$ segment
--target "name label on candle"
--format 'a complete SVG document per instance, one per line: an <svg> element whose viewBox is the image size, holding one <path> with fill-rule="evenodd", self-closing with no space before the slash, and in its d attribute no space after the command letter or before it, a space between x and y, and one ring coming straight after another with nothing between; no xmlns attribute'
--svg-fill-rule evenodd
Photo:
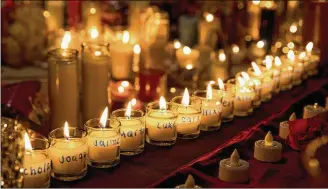
<svg viewBox="0 0 328 189"><path fill-rule="evenodd" d="M182 123L190 123L199 122L200 120L200 116L188 117L186 117L182 116L181 119L182 119Z"/></svg>
<svg viewBox="0 0 328 189"><path fill-rule="evenodd" d="M138 128L140 129L132 130L133 131L125 130L121 131L121 137L126 138L130 138L137 137L139 135L143 135L145 131L145 129L143 128Z"/></svg>
<svg viewBox="0 0 328 189"><path fill-rule="evenodd" d="M120 143L120 139L119 137L115 139L105 140L95 140L92 142L95 147L105 147L119 145Z"/></svg>
<svg viewBox="0 0 328 189"><path fill-rule="evenodd" d="M175 126L174 122L168 122L164 123L157 123L157 126L155 126L159 129L173 129Z"/></svg>
<svg viewBox="0 0 328 189"><path fill-rule="evenodd" d="M72 163L80 161L81 162L85 162L85 160L83 160L87 158L87 152L82 152L84 153L81 153L77 155L69 156L64 156L63 154L59 160L59 162L63 164L66 163Z"/></svg>
<svg viewBox="0 0 328 189"><path fill-rule="evenodd" d="M202 115L206 116L215 115L219 115L222 111L221 107L220 109L214 110L216 109L202 109Z"/></svg>
<svg viewBox="0 0 328 189"><path fill-rule="evenodd" d="M232 106L232 101L231 100L223 99L222 104L223 107L228 107Z"/></svg>
<svg viewBox="0 0 328 189"><path fill-rule="evenodd" d="M236 96L236 100L239 101L250 101L253 99L249 96Z"/></svg>
<svg viewBox="0 0 328 189"><path fill-rule="evenodd" d="M24 168L24 175L34 176L44 174L49 174L51 169L51 164L50 160L43 163L44 164L39 164L31 166L27 168Z"/></svg>

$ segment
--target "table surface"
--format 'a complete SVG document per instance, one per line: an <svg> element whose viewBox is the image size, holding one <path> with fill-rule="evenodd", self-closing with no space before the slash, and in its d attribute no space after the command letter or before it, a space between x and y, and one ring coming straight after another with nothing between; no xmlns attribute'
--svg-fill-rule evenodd
<svg viewBox="0 0 328 189"><path fill-rule="evenodd" d="M58 181L52 179L51 183L51 187L81 187L85 188L92 187L126 187L145 187L150 186L171 173L201 156L212 151L219 146L223 144L240 132L275 114L280 112L285 107L290 106L292 102L303 97L311 91L320 89L324 84L328 83L328 79L312 78L301 85L285 92L281 92L273 97L271 101L262 104L259 108L254 111L253 115L246 117L236 117L231 123L223 123L220 130L212 132L201 132L200 137L194 140L186 140L178 139L176 144L171 147L158 147L145 144L145 151L139 155L129 157L125 156L121 156L121 162L117 167L108 169L98 169L89 167L87 175L82 179L77 181L67 182Z"/></svg>

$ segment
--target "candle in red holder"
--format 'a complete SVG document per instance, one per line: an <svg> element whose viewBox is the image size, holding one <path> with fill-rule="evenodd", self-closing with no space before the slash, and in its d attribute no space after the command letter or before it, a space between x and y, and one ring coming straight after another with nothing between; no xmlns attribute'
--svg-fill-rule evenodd
<svg viewBox="0 0 328 189"><path fill-rule="evenodd" d="M120 81L116 82L112 81L110 82L111 96L112 97L113 101L125 101L129 99L133 93L134 91L134 89L132 85L129 81Z"/></svg>
<svg viewBox="0 0 328 189"><path fill-rule="evenodd" d="M167 76L164 71L160 70L152 69L148 70L146 70L142 72L140 72L138 78L136 78L136 89L138 92L138 97L141 101L148 102L153 101L159 98L159 96L165 96L166 90L167 80Z"/></svg>

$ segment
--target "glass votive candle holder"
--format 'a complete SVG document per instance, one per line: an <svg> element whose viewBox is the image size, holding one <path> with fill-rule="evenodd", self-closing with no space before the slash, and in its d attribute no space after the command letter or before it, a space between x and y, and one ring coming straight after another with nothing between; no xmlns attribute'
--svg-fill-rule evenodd
<svg viewBox="0 0 328 189"><path fill-rule="evenodd" d="M177 133L178 138L187 139L194 139L198 137L200 133L201 114L201 100L198 98L194 97L190 97L190 100L187 106L183 104L182 103L183 96L177 96L172 99L172 103L178 107L178 117L176 121Z"/></svg>
<svg viewBox="0 0 328 189"><path fill-rule="evenodd" d="M233 112L234 108L234 92L232 89L228 89L226 86L224 89L221 89L219 85L212 85L213 87L213 96L214 96L218 95L221 99L222 97L222 107L221 118L221 122L228 122L232 121L234 116Z"/></svg>
<svg viewBox="0 0 328 189"><path fill-rule="evenodd" d="M256 108L260 107L261 103L261 90L262 86L261 77L253 76L246 80L246 85L254 89L254 96L253 103L253 107ZM242 72L238 72L236 75L235 79L239 77L243 77L244 79L246 78L242 76Z"/></svg>
<svg viewBox="0 0 328 189"><path fill-rule="evenodd" d="M249 86L246 85L240 86L241 85L236 83L235 79L231 79L227 82L233 84L234 82L235 88L234 108L234 115L237 116L243 117L249 115L253 113L253 101L255 96L255 92L253 88Z"/></svg>
<svg viewBox="0 0 328 189"><path fill-rule="evenodd" d="M147 105L146 110L146 116L145 120L146 124L146 140L149 144L157 146L171 146L176 143L177 135L176 120L178 116L177 106L172 104L171 102L164 102L164 107L166 108L161 108L160 102L152 102Z"/></svg>
<svg viewBox="0 0 328 189"><path fill-rule="evenodd" d="M272 75L273 75L271 70L269 70L265 69L262 65L262 74L258 76L259 75L256 75L253 68L249 68L247 72L251 77L252 78L258 78L261 82L261 93L260 91L261 100L262 102L266 102L270 100L272 98L272 94L274 85L274 81L272 77Z"/></svg>
<svg viewBox="0 0 328 189"><path fill-rule="evenodd" d="M113 118L106 121L106 125L102 125L99 118L89 119L85 124L85 127L87 132L88 146L88 158L89 156L88 164L93 167L100 168L107 168L116 166L120 161L120 123L117 119Z"/></svg>
<svg viewBox="0 0 328 189"><path fill-rule="evenodd" d="M50 184L51 161L48 150L49 148L49 143L47 139L45 138L30 138L30 142L31 146L32 149L28 150L25 147L24 160L23 158L24 176L24 180L23 184L24 188L47 188L51 185ZM26 146L27 141L25 141L25 146Z"/></svg>
<svg viewBox="0 0 328 189"><path fill-rule="evenodd" d="M292 66L288 65L282 65L281 68L279 84L279 87L281 91L285 91L291 89L292 87L293 68Z"/></svg>
<svg viewBox="0 0 328 189"><path fill-rule="evenodd" d="M309 60L308 58L309 63L308 70L308 75L311 76L316 75L318 72L318 67L320 60L320 50L318 48L314 48L314 50L313 48L310 54L308 54Z"/></svg>
<svg viewBox="0 0 328 189"><path fill-rule="evenodd" d="M77 180L82 178L86 175L87 171L88 151L87 136L86 132L77 128L73 127L68 127L68 135L63 133L66 132L64 128L58 128L52 131L49 135L50 142L50 146L49 150L52 164L52 168L51 175L54 179L65 181L70 181Z"/></svg>
<svg viewBox="0 0 328 189"><path fill-rule="evenodd" d="M294 72L293 70L292 83L292 85L296 86L301 84L302 80L302 76L304 71L304 66L303 64L299 62L295 62L293 68Z"/></svg>
<svg viewBox="0 0 328 189"><path fill-rule="evenodd" d="M131 110L130 116L126 116L125 112L126 114L127 109L119 109L112 112L112 117L117 119L121 124L120 132L121 136L120 150L120 154L130 156L139 154L143 152L144 151L145 141L145 129L144 112L140 110Z"/></svg>
<svg viewBox="0 0 328 189"><path fill-rule="evenodd" d="M280 69L279 69L275 67L273 69L272 67L273 79L274 83L273 88L273 92L271 93L275 94L278 94L280 90L279 84L280 78Z"/></svg>
<svg viewBox="0 0 328 189"><path fill-rule="evenodd" d="M196 90L193 94L193 96L198 98L201 99L201 111L202 115L201 118L200 129L204 131L214 131L220 129L221 124L222 104L222 99L221 97L216 95L212 95L212 97L207 97L207 91L205 90Z"/></svg>

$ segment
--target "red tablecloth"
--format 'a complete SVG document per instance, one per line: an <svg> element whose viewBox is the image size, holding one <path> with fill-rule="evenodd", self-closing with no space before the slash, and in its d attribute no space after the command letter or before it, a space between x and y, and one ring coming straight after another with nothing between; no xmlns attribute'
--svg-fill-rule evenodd
<svg viewBox="0 0 328 189"><path fill-rule="evenodd" d="M88 173L85 178L78 181L70 182L63 182L52 180L51 185L53 187L126 187L168 186L173 187L178 183L182 183L185 178L179 177L175 177L183 171L188 170L197 171L197 173L212 180L217 180L216 178L207 175L199 170L189 167L194 164L196 159L205 154L209 155L217 153L226 146L236 140L236 135L244 137L242 131L246 129L251 128L260 123L264 124L267 120L271 120L276 117L278 113L288 111L292 105L300 111L304 104L299 101L312 93L321 89L324 85L328 84L328 78L312 78L300 86L286 92L282 92L277 95L269 102L264 104L258 109L256 109L252 116L241 118L237 118L232 122L227 124L223 124L221 130L214 132L202 132L199 138L195 140L178 140L175 146L168 148L164 148L152 146L147 144L143 153L137 156L131 157L121 156L121 161L118 167L110 169L102 169L88 168ZM327 92L323 90L322 93L316 93L316 96L307 100L308 104L316 102L320 104L324 104L324 97L327 96ZM273 174L274 170L272 173L257 173L257 178L265 179L262 174ZM251 157L250 154L245 155L245 151L241 150L241 157ZM272 180L270 186L283 186ZM256 185L248 185L262 187L261 183L268 183L264 180ZM211 184L203 186L229 186L227 185ZM228 153L223 153L222 157L226 157L231 152L229 147ZM294 161L296 157L291 154L290 161ZM294 176L295 171L291 171L291 177ZM201 182L198 184L205 184Z"/></svg>

